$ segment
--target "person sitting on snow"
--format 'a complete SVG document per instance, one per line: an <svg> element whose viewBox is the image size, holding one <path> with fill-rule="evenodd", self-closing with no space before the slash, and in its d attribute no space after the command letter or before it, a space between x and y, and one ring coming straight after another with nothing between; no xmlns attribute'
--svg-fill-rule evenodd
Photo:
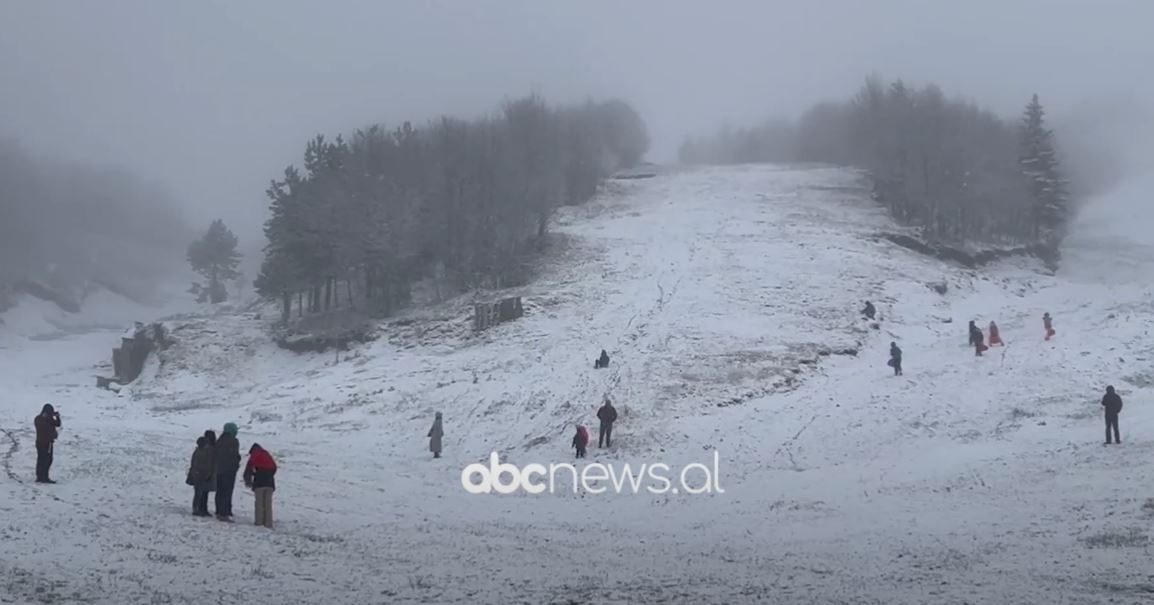
<svg viewBox="0 0 1154 605"><path fill-rule="evenodd" d="M610 360L609 356L603 348L599 358L595 360L595 369L607 368L609 364Z"/></svg>
<svg viewBox="0 0 1154 605"><path fill-rule="evenodd" d="M865 306L861 312L863 316L864 316L870 320L874 320L876 315L876 309L874 305L870 301L866 301Z"/></svg>

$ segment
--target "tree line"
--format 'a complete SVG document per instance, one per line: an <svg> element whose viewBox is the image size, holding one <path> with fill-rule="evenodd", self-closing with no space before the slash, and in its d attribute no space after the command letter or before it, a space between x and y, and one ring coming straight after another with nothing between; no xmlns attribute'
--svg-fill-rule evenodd
<svg viewBox="0 0 1154 605"><path fill-rule="evenodd" d="M870 76L851 100L815 104L793 123L779 121L746 130L727 130L710 137L687 139L679 149L682 163L818 162L857 166L866 170L874 186L874 198L886 206L898 222L919 227L926 239L938 241L1030 245L1048 262L1056 262L1058 247L1065 234L1068 213L1067 184L1060 169L1052 131L1046 126L1044 109L1035 94L1017 122L1007 121L967 100L948 99L936 85L913 89L900 80L886 84L879 78Z"/></svg>
<svg viewBox="0 0 1154 605"><path fill-rule="evenodd" d="M544 243L552 210L564 204L579 204L593 197L601 181L618 170L638 164L650 142L642 119L630 105L617 99L554 108L536 94L506 102L497 114L470 120L445 117L417 127L407 122L394 130L376 124L332 139L319 135L306 143L302 169L290 165L269 187L270 215L264 230L267 241L263 263L255 284L260 295L281 300L283 319L288 320L295 304L298 315L346 305L384 316L411 302L413 283L430 276L457 289L508 287L525 279L525 255Z"/></svg>

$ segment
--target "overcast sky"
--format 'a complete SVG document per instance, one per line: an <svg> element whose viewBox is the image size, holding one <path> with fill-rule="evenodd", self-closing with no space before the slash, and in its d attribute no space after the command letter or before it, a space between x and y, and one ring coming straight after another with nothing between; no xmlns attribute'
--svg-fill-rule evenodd
<svg viewBox="0 0 1154 605"><path fill-rule="evenodd" d="M871 70L919 84L933 79L952 95L960 93L1009 116L1037 91L1055 115L1102 96L1127 94L1138 106L1154 100L1154 0L885 0L617 1L563 0L352 1L246 0L50 2L0 0L0 134L16 136L32 149L73 159L115 164L166 184L199 221L219 214L252 240L263 218L265 185L289 163L299 162L305 140L316 132L336 133L374 122L420 121L444 113L474 115L493 110L503 98L537 90L553 102L615 95L631 101L648 121L654 140L653 160L672 160L680 137L726 124L743 125L775 115L793 116L817 99L848 96Z"/></svg>

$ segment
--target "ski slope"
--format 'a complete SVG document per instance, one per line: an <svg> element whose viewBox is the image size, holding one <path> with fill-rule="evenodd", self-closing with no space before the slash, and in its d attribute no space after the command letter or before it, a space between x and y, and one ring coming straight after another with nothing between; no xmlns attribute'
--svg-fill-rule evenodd
<svg viewBox="0 0 1154 605"><path fill-rule="evenodd" d="M177 344L152 361L140 381L117 395L90 387L119 333L86 331L39 339L0 328L3 487L0 500L0 596L13 602L490 603L1131 603L1154 597L1149 533L1154 516L1154 413L1149 410L1154 305L1141 238L1116 238L1106 217L1082 224L1059 275L1044 275L1031 261L1019 260L974 272L915 255L875 237L892 226L853 171L816 167L745 166L669 172L650 179L611 182L593 203L562 210L555 220L556 243L535 281L524 289L526 317L476 336L470 334L466 297L385 325L380 339L344 354L296 355L275 348L265 333L273 312L243 305L167 318ZM595 409L607 394L620 412L613 450L590 449L588 462L684 464L720 459L722 493L703 495L602 494L469 495L460 487L460 469L497 451L514 464L566 462L574 423L596 428ZM252 497L238 488L235 526L193 518L184 475L196 436L229 420L240 424L242 450L257 441L278 458L275 531L251 527ZM33 484L33 415L50 400L65 416L51 487ZM1123 397L1122 446L1105 448L1098 398L1113 383ZM1008 346L977 359L966 345L966 323L997 321ZM432 460L425 437L435 411L444 413L445 457ZM891 340L904 349L905 376L895 378L885 364ZM875 331L857 313L868 298L883 318ZM1042 341L1041 314L1054 315L1057 339ZM602 347L613 357L608 371L591 368ZM945 281L950 289L942 296L926 284Z"/></svg>

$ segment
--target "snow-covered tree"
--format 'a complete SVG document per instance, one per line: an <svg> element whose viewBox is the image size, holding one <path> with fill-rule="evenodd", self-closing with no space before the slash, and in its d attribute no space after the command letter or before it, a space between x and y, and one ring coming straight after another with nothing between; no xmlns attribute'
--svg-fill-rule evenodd
<svg viewBox="0 0 1154 605"><path fill-rule="evenodd" d="M1045 126L1045 113L1036 93L1027 106L1022 119L1020 134L1022 148L1019 162L1023 173L1028 179L1034 205L1033 210L1035 237L1040 244L1052 253L1056 253L1057 247L1065 233L1068 214L1067 183L1062 177L1054 145L1052 131Z"/></svg>
<svg viewBox="0 0 1154 605"><path fill-rule="evenodd" d="M198 302L220 303L227 299L227 282L235 279L240 275L237 270L241 257L237 249L238 239L225 225L220 218L212 222L203 236L189 245L187 255L188 261L194 271L201 275L208 281L204 284L194 283L189 291L197 297Z"/></svg>

